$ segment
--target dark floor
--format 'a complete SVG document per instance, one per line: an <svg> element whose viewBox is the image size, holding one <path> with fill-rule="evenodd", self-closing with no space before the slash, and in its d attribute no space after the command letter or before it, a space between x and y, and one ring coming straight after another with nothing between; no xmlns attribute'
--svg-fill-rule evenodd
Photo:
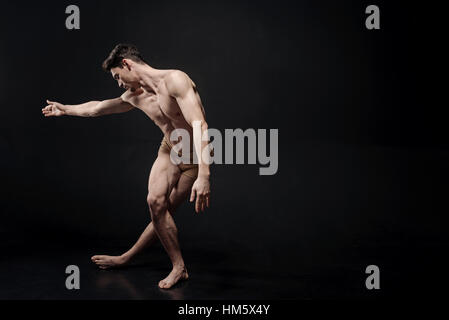
<svg viewBox="0 0 449 320"><path fill-rule="evenodd" d="M447 272L432 259L438 259L442 249L420 247L408 252L402 248L380 248L383 253L377 260L381 271L381 290L371 291L365 288L365 268L371 255L367 249L353 248L329 264L318 264L310 261L304 261L303 266L298 266L296 260L291 260L293 265L288 266L289 261L287 252L279 254L280 260L258 265L257 261L265 261L263 252L250 252L247 261L241 255L241 248L218 248L200 249L186 245L183 252L189 268L190 280L179 284L170 290L158 289L157 284L169 271L169 261L160 247L151 248L142 254L128 267L114 270L99 270L90 261L90 255L98 253L118 253L119 250L58 248L39 250L26 254L22 252L9 253L3 256L0 265L0 299L349 299L400 298L406 296L424 297L438 295L437 291L447 283ZM80 269L81 279L80 290L66 290L65 285L65 267L71 264L77 265ZM423 253L427 261L407 261L406 257L423 257Z"/></svg>

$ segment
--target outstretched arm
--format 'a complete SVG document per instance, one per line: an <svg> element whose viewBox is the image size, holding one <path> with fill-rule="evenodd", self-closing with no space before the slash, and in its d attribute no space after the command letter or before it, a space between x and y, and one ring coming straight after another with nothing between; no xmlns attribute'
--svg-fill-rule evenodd
<svg viewBox="0 0 449 320"><path fill-rule="evenodd" d="M86 117L93 117L105 115L110 114L126 112L134 108L133 106L127 102L126 102L120 97L101 101L92 101L81 104L75 105L65 105L60 103L47 100L48 105L41 110L45 117L52 116L59 116L66 115Z"/></svg>

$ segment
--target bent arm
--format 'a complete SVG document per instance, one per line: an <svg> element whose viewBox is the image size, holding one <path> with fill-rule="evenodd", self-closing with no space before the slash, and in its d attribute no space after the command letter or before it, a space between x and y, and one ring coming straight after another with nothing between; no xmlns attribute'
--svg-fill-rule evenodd
<svg viewBox="0 0 449 320"><path fill-rule="evenodd" d="M171 96L175 98L179 106L186 121L192 126L194 134L193 140L195 151L199 160L199 176L209 177L210 173L209 166L209 157L207 152L203 154L203 150L207 147L209 141L203 141L201 137L207 137L208 124L206 122L204 110L201 100L194 84L186 74L180 71L175 71L167 81L167 87Z"/></svg>

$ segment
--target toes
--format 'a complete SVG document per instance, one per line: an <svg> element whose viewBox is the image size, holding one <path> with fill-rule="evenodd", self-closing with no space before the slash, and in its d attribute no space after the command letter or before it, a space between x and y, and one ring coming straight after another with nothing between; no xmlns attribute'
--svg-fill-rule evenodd
<svg viewBox="0 0 449 320"><path fill-rule="evenodd" d="M99 263L103 263L108 259L105 259L105 256L95 256L90 259L93 261L93 262L98 264Z"/></svg>
<svg viewBox="0 0 449 320"><path fill-rule="evenodd" d="M92 256L91 259L94 263L95 262L101 260L101 256L95 255L96 256Z"/></svg>
<svg viewBox="0 0 449 320"><path fill-rule="evenodd" d="M107 256L101 255L95 255L91 257L91 261L97 265L100 269L107 269L112 266L108 263L108 261Z"/></svg>

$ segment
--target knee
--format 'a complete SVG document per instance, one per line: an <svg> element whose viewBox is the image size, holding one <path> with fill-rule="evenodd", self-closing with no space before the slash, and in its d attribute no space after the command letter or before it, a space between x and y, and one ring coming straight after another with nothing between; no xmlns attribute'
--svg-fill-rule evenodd
<svg viewBox="0 0 449 320"><path fill-rule="evenodd" d="M147 197L147 201L151 214L153 218L157 218L158 217L165 213L168 207L168 204L167 197L159 195L157 195L149 194Z"/></svg>

